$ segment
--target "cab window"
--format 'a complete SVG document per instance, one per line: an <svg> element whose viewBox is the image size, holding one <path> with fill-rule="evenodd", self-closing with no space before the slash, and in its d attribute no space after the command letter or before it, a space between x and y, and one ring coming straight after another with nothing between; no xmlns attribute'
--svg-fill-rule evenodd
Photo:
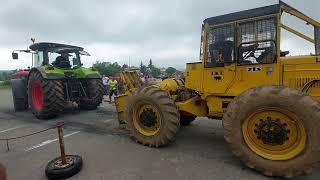
<svg viewBox="0 0 320 180"><path fill-rule="evenodd" d="M234 49L235 45L234 40L235 34L234 25L224 25L226 26L214 27L210 28L208 34L208 47L206 67L220 67L225 65L226 64L230 64L234 62Z"/></svg>
<svg viewBox="0 0 320 180"><path fill-rule="evenodd" d="M37 51L34 55L34 65L35 67L39 67L43 65L44 60L44 56L43 51Z"/></svg>
<svg viewBox="0 0 320 180"><path fill-rule="evenodd" d="M267 19L249 22L239 24L239 32L240 36L239 38L240 44L238 48L239 64L267 64L274 63L276 59L276 18L271 18Z"/></svg>

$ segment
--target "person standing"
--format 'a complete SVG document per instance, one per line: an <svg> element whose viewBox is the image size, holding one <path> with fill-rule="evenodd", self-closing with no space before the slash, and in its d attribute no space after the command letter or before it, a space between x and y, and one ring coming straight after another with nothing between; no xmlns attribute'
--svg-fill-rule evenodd
<svg viewBox="0 0 320 180"><path fill-rule="evenodd" d="M118 94L117 90L118 84L117 80L113 77L111 77L108 82L109 92L109 99L111 104L112 100L112 96L114 95L117 96Z"/></svg>
<svg viewBox="0 0 320 180"><path fill-rule="evenodd" d="M105 94L108 95L109 93L108 83L109 79L107 76L103 75L102 77L102 81L105 88Z"/></svg>

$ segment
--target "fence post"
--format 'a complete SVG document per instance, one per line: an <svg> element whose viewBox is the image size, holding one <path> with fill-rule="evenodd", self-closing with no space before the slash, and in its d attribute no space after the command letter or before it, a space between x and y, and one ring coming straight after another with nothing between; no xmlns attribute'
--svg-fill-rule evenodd
<svg viewBox="0 0 320 180"><path fill-rule="evenodd" d="M57 125L58 131L59 141L61 156L61 160L62 164L66 164L67 163L66 160L65 150L64 146L63 133L63 123L61 123Z"/></svg>

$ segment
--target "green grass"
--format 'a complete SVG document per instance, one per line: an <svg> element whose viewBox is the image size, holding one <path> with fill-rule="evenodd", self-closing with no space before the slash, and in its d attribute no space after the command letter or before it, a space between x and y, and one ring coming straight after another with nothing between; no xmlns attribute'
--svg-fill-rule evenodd
<svg viewBox="0 0 320 180"><path fill-rule="evenodd" d="M8 89L12 87L9 85L0 85L0 89Z"/></svg>

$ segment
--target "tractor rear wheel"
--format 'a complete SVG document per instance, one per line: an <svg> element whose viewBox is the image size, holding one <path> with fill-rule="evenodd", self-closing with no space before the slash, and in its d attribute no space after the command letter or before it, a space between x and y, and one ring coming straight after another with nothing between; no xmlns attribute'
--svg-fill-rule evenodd
<svg viewBox="0 0 320 180"><path fill-rule="evenodd" d="M132 96L129 97L127 105L125 112L125 116L127 124L131 134L136 141L145 145L152 147L157 147L162 146L167 144L173 140L178 130L180 125L179 120L179 112L177 107L174 102L169 96L168 94L157 87L153 86L147 86L139 89L134 92Z"/></svg>
<svg viewBox="0 0 320 180"><path fill-rule="evenodd" d="M265 86L251 89L250 89L234 99L229 105L227 111L223 117L224 135L234 154L240 158L249 167L257 170L268 176L272 176L291 177L308 173L320 163L320 143L319 139L320 135L320 107L319 103L307 95L296 90L285 87L273 86Z"/></svg>
<svg viewBox="0 0 320 180"><path fill-rule="evenodd" d="M103 97L105 90L101 79L88 79L86 82L86 90L87 96L80 100L79 105L80 108L82 109L89 110L93 110L97 108L101 103L103 99Z"/></svg>
<svg viewBox="0 0 320 180"><path fill-rule="evenodd" d="M52 80L44 79L39 71L35 71L31 72L29 77L28 84L28 102L34 115L39 119L47 119L55 117L60 111L62 111L65 104L64 97L64 92L62 82L58 80Z"/></svg>

